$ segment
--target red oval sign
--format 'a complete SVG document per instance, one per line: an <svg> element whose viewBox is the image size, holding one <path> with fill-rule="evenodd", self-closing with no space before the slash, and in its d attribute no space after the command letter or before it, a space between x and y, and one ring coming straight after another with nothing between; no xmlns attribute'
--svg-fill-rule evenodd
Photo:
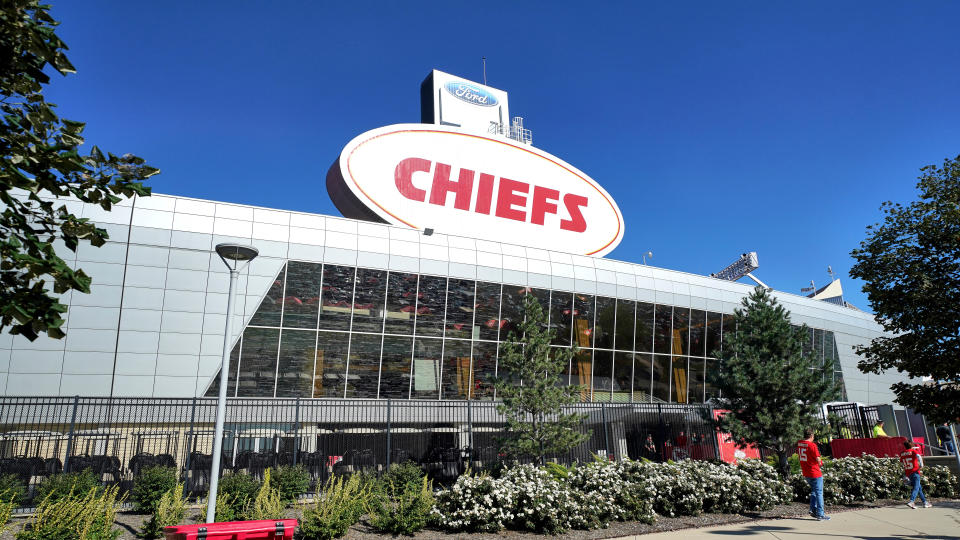
<svg viewBox="0 0 960 540"><path fill-rule="evenodd" d="M368 131L350 141L328 173L327 184L331 199L346 217L379 221L420 229L430 228L447 234L486 239L572 253L601 256L613 250L623 238L624 224L621 212L612 198L599 184L579 170L548 153L506 138L471 134L448 127L425 124L399 124Z"/></svg>

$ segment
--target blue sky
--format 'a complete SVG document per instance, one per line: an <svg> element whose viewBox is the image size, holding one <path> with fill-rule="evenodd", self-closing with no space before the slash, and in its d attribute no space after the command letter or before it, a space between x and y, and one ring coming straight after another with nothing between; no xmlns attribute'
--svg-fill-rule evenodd
<svg viewBox="0 0 960 540"><path fill-rule="evenodd" d="M151 183L156 192L317 213L338 214L325 191L325 173L343 146L357 134L383 125L419 121L419 84L432 68L481 81L481 57L486 56L488 84L509 91L511 114L523 116L537 147L557 155L593 177L615 197L626 219L626 238L609 257L638 263L648 249L656 266L701 274L717 271L745 251L758 251L761 267L755 274L776 289L796 293L811 280L826 285L828 264L843 278L848 301L869 309L859 283L849 280L850 252L863 238L866 226L879 220L882 200L913 201L918 168L960 154L960 31L960 3L949 1L905 2L448 2L54 2L53 12L78 74L55 79L47 93L65 117L88 122L87 140L115 153L135 152L163 171Z"/></svg>

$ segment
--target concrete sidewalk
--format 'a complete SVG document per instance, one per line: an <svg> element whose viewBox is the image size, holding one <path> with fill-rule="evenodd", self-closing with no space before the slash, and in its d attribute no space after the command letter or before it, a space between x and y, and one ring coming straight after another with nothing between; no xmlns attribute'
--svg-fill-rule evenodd
<svg viewBox="0 0 960 540"><path fill-rule="evenodd" d="M807 540L818 538L833 540L853 539L872 540L910 540L919 539L960 540L960 501L934 502L935 506L928 509L920 508L913 510L905 506L845 511L832 514L830 521L821 522L810 518L792 518L758 521L698 529L687 529L668 532L622 537L623 540L650 540L669 539L700 540L705 539L718 540L724 538L746 536L762 539Z"/></svg>

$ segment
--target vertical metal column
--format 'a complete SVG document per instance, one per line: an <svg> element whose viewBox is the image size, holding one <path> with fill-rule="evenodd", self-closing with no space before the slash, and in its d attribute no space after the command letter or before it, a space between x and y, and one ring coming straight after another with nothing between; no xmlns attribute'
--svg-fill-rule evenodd
<svg viewBox="0 0 960 540"><path fill-rule="evenodd" d="M294 437L294 443L292 463L293 467L297 465L298 451L300 444L299 432L300 428L299 416L300 412L300 397L297 397L295 407Z"/></svg>
<svg viewBox="0 0 960 540"><path fill-rule="evenodd" d="M65 459L64 460L64 472L69 472L68 466L73 447L74 441L75 424L79 399L79 395L74 397L73 408L70 425Z"/></svg>
<svg viewBox="0 0 960 540"><path fill-rule="evenodd" d="M391 464L391 433L392 411L391 406L393 401L388 397L386 407L386 457L385 461L388 471Z"/></svg>
<svg viewBox="0 0 960 540"><path fill-rule="evenodd" d="M718 444L719 431L711 424L709 424L711 428L711 439L714 449L715 459L720 460L719 442ZM712 421L715 417L714 412L714 407L709 407L709 412L710 418Z"/></svg>
<svg viewBox="0 0 960 540"><path fill-rule="evenodd" d="M190 424L185 449L186 454L184 462L183 478L186 483L186 481L190 470L192 453L195 446L194 437L194 430L197 399L195 395L192 400Z"/></svg>
<svg viewBox="0 0 960 540"><path fill-rule="evenodd" d="M468 464L473 463L474 447L473 431L472 420L472 408L471 401L468 397L467 404L467 416L468 438L468 450L467 454ZM472 382L471 385L472 388Z"/></svg>
<svg viewBox="0 0 960 540"><path fill-rule="evenodd" d="M609 456L611 452L608 433L607 424L605 403L601 402L601 414L604 437L606 449L605 450L606 454L604 457L604 461L609 461Z"/></svg>

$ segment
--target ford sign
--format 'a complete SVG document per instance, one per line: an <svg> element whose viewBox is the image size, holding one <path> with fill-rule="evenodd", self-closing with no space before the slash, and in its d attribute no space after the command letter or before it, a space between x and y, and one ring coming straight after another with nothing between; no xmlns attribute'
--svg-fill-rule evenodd
<svg viewBox="0 0 960 540"><path fill-rule="evenodd" d="M465 102L477 105L489 107L498 105L498 100L494 95L488 91L475 85L460 81L447 82L444 87L450 94Z"/></svg>
<svg viewBox="0 0 960 540"><path fill-rule="evenodd" d="M377 221L420 230L428 228L450 235L491 240L577 254L601 256L613 250L623 238L624 224L622 214L611 196L596 182L579 170L550 154L509 139L476 135L452 127L422 124L402 124L384 127L363 133L349 142L327 174L327 188L332 200L345 217Z"/></svg>

